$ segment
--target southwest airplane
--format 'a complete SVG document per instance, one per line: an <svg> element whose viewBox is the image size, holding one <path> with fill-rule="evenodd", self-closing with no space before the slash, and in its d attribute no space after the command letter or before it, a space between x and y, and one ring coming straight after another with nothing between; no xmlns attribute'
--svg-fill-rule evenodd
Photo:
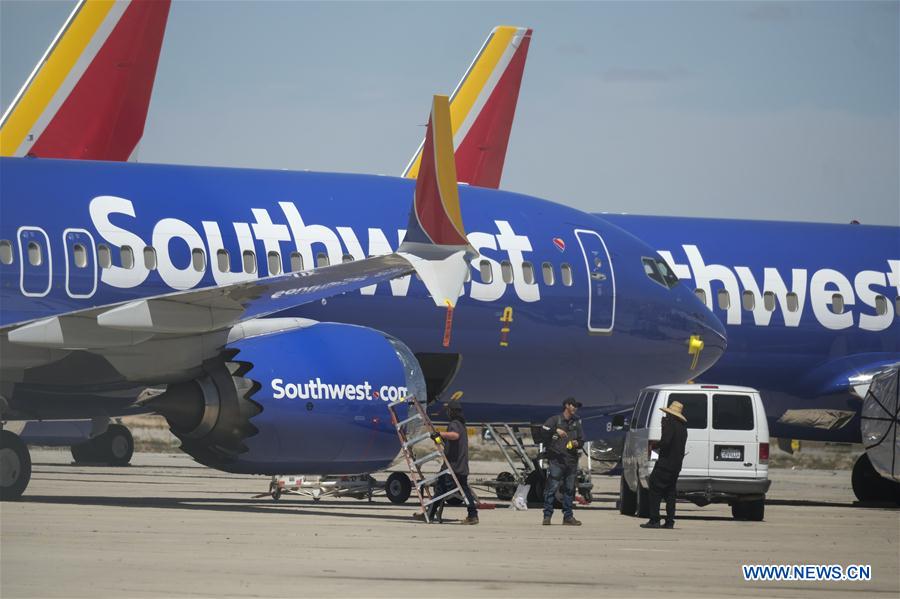
<svg viewBox="0 0 900 599"><path fill-rule="evenodd" d="M233 472L268 474L373 472L392 462L399 445L383 404L411 394L432 400L451 384L466 391L468 413L477 421L537 421L556 411L561 397L574 394L588 403L587 419L629 406L639 387L662 380L685 380L708 369L725 349L724 327L686 285L647 274L664 270L664 260L642 241L597 217L538 198L457 184L448 98L435 96L416 180L371 176L22 158L0 158L0 405L3 420L108 417L153 409L165 416L186 452L203 464ZM30 477L29 453L18 437L5 429L2 433L2 491L5 498L20 497ZM328 321L315 320L316 312L328 306ZM462 211L474 232L463 231Z"/></svg>
<svg viewBox="0 0 900 599"><path fill-rule="evenodd" d="M845 225L601 214L602 218L655 245L672 274L695 293L727 326L728 350L715 366L697 378L697 382L722 382L759 388L765 404L771 435L781 438L861 443L861 414L865 401L877 401L867 392L874 375L900 368L900 228L893 226ZM876 474L866 453L861 456L853 470L853 489L860 500L900 500L897 482L890 484ZM899 425L897 413L882 410L884 418ZM900 446L895 437L882 440L894 445L895 460ZM896 469L878 468L885 476ZM878 440L866 439L867 446Z"/></svg>
<svg viewBox="0 0 900 599"><path fill-rule="evenodd" d="M80 0L0 121L0 155L96 160L133 161L144 127L170 4L168 0L123 0L115 3L103 0ZM452 94L450 104L457 171L461 183L496 188L499 184L531 36L530 29L503 26L493 29ZM71 445L74 460L125 465L130 459L134 443L128 430L119 424L110 424L108 419L20 422L11 426L32 444ZM421 158L421 145L404 172L405 177L415 178Z"/></svg>

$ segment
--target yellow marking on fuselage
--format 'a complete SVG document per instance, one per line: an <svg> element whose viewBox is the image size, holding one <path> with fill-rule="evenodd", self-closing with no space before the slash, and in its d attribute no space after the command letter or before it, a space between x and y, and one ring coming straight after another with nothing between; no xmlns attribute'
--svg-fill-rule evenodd
<svg viewBox="0 0 900 599"><path fill-rule="evenodd" d="M12 156L20 146L73 68L113 6L113 0L93 0L84 4L42 66L0 130L0 156Z"/></svg>

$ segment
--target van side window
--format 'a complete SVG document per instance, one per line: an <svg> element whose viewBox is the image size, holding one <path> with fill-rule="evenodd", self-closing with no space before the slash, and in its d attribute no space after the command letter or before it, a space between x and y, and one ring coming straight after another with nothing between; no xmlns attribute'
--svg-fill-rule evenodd
<svg viewBox="0 0 900 599"><path fill-rule="evenodd" d="M751 397L747 395L737 395L713 394L713 428L719 430L754 430L754 423L753 406Z"/></svg>
<svg viewBox="0 0 900 599"><path fill-rule="evenodd" d="M641 409L638 419L638 424L640 428L646 428L649 424L649 415L654 404L655 404L658 393L655 390L647 394L646 400Z"/></svg>
<svg viewBox="0 0 900 599"><path fill-rule="evenodd" d="M686 425L688 429L706 429L708 424L707 395L704 393L673 393L668 396L667 406L676 401L680 402L684 405L683 413L687 421Z"/></svg>
<svg viewBox="0 0 900 599"><path fill-rule="evenodd" d="M638 428L638 417L641 409L646 398L647 392L642 392L639 396L637 403L636 403L631 417L630 424L632 429Z"/></svg>

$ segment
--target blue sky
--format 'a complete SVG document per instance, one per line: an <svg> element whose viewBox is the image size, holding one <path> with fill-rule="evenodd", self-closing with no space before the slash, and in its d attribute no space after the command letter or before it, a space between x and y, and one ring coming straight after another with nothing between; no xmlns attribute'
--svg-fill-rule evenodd
<svg viewBox="0 0 900 599"><path fill-rule="evenodd" d="M501 187L542 197L586 210L693 216L900 224L900 2L654 2L342 3L173 0L140 157L140 161L398 174L418 144L432 93L449 93L494 24L525 25L535 29ZM0 105L6 107L70 11L73 1L0 0Z"/></svg>

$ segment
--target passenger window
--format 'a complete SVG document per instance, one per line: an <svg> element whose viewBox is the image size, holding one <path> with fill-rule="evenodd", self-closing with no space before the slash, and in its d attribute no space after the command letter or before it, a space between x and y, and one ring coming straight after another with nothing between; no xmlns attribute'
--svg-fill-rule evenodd
<svg viewBox="0 0 900 599"><path fill-rule="evenodd" d="M73 257L74 263L77 268L85 268L87 265L87 254L86 249L84 245L76 243L73 247Z"/></svg>
<svg viewBox="0 0 900 599"><path fill-rule="evenodd" d="M8 240L0 240L0 263L7 265L12 264L13 260L12 243Z"/></svg>
<svg viewBox="0 0 900 599"><path fill-rule="evenodd" d="M219 249L216 254L217 262L217 267L219 272L225 273L230 271L230 257L228 251L224 249Z"/></svg>
<svg viewBox="0 0 900 599"><path fill-rule="evenodd" d="M522 263L523 275L523 279L525 283L530 285L534 284L535 280L534 273L534 269L532 263L527 261Z"/></svg>
<svg viewBox="0 0 900 599"><path fill-rule="evenodd" d="M203 249L195 248L192 251L192 263L193 269L197 272L204 272L206 264L205 253Z"/></svg>
<svg viewBox="0 0 900 599"><path fill-rule="evenodd" d="M492 283L493 277L492 270L490 261L485 260L481 260L479 264L480 275L483 283L488 284Z"/></svg>
<svg viewBox="0 0 900 599"><path fill-rule="evenodd" d="M569 287L573 285L573 280L571 266L564 262L561 266L561 278L563 286Z"/></svg>
<svg viewBox="0 0 900 599"><path fill-rule="evenodd" d="M129 246L122 246L120 250L120 256L121 264L122 268L127 269L132 269L134 265L134 256L132 248Z"/></svg>
<svg viewBox="0 0 900 599"><path fill-rule="evenodd" d="M249 250L245 250L242 255L243 263L243 269L245 273L252 274L256 273L257 268L255 254L254 252Z"/></svg>
<svg viewBox="0 0 900 599"><path fill-rule="evenodd" d="M684 405L683 414L687 420L686 425L688 429L706 429L708 424L707 407L707 395L704 393L673 393L669 395L667 405L671 405L673 401L679 401Z"/></svg>
<svg viewBox="0 0 900 599"><path fill-rule="evenodd" d="M353 256L349 254L343 254L342 259L342 263L346 263L353 262L354 260Z"/></svg>
<svg viewBox="0 0 900 599"><path fill-rule="evenodd" d="M775 311L776 299L775 294L770 291L766 291L763 295L763 301L765 310L771 312Z"/></svg>
<svg viewBox="0 0 900 599"><path fill-rule="evenodd" d="M268 271L269 275L277 275L281 274L282 265L281 262L280 254L274 251L270 251L267 255L267 259Z"/></svg>
<svg viewBox="0 0 900 599"><path fill-rule="evenodd" d="M836 314L843 314L844 310L844 300L842 294L836 293L832 295L832 312Z"/></svg>
<svg viewBox="0 0 900 599"><path fill-rule="evenodd" d="M719 430L754 430L754 423L753 407L751 397L746 395L735 395L713 394L713 428Z"/></svg>
<svg viewBox="0 0 900 599"><path fill-rule="evenodd" d="M290 263L292 272L298 272L303 270L303 259L302 255L298 252L292 252L290 255Z"/></svg>
<svg viewBox="0 0 900 599"><path fill-rule="evenodd" d="M799 298L797 294L793 292L790 292L786 294L787 306L788 311L793 312L797 312L799 308Z"/></svg>
<svg viewBox="0 0 900 599"><path fill-rule="evenodd" d="M698 288L694 290L694 292L696 296L702 303L707 304L707 299L705 290Z"/></svg>
<svg viewBox="0 0 900 599"><path fill-rule="evenodd" d="M144 263L145 267L149 270L156 270L157 266L157 261L156 252L154 248L150 246L146 246L143 251L143 255Z"/></svg>
<svg viewBox="0 0 900 599"><path fill-rule="evenodd" d="M724 289L720 289L717 294L718 304L719 309L726 310L730 308L730 297L728 291Z"/></svg>
<svg viewBox="0 0 900 599"><path fill-rule="evenodd" d="M317 255L317 261L316 265L318 268L325 267L329 266L330 262L327 254L320 251Z"/></svg>
<svg viewBox="0 0 900 599"><path fill-rule="evenodd" d="M638 424L639 428L647 428L649 421L649 415L658 395L654 390L653 392L648 392L645 402L642 407L638 419Z"/></svg>
<svg viewBox="0 0 900 599"><path fill-rule="evenodd" d="M888 305L887 302L887 298L881 295L877 295L875 299L875 306L877 315L881 316L886 314Z"/></svg>
<svg viewBox="0 0 900 599"><path fill-rule="evenodd" d="M745 290L742 295L742 305L744 310L748 311L752 311L755 307L755 294L751 291Z"/></svg>
<svg viewBox="0 0 900 599"><path fill-rule="evenodd" d="M555 280L553 266L550 262L544 262L542 265L542 271L544 284L548 286L554 286Z"/></svg>
<svg viewBox="0 0 900 599"><path fill-rule="evenodd" d="M97 249L98 259L98 263L101 268L106 269L111 268L111 253L109 247L104 244L100 244Z"/></svg>
<svg viewBox="0 0 900 599"><path fill-rule="evenodd" d="M513 272L511 263L505 260L501 262L501 273L504 283L509 284L513 283Z"/></svg>
<svg viewBox="0 0 900 599"><path fill-rule="evenodd" d="M42 254L40 246L34 241L28 243L27 249L29 262L31 266L37 266L41 264L42 260Z"/></svg>

